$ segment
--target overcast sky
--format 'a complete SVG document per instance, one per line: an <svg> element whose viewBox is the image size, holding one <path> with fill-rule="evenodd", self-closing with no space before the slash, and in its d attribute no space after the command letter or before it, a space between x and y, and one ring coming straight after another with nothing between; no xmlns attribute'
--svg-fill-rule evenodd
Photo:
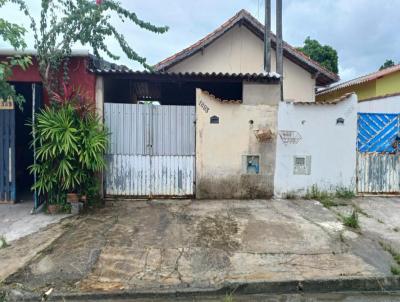
<svg viewBox="0 0 400 302"><path fill-rule="evenodd" d="M377 70L382 63L388 58L393 59L396 63L400 62L400 20L399 16L400 8L400 0L283 0L284 39L293 46L300 46L306 37L309 36L333 47L337 50L339 55L340 75L343 81ZM246 9L259 19L263 21L263 0L124 0L120 0L123 6L136 12L139 17L158 25L167 25L171 28L167 34L159 35L147 32L127 22L116 24L132 47L141 55L147 57L149 63L154 64L166 57L173 54L201 38L216 28L242 8ZM17 11L15 6L9 5L1 8L0 16L10 21L27 26L24 16ZM34 15L38 17L40 6L40 0L26 0ZM118 54L122 54L115 41L110 40L107 45ZM141 68L122 56L120 62L132 68ZM27 40L32 48L32 40L28 33ZM0 47L7 46L0 40Z"/></svg>

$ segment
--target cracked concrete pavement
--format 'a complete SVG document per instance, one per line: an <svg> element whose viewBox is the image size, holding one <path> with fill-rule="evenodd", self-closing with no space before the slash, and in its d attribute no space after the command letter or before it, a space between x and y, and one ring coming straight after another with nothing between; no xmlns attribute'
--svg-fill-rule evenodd
<svg viewBox="0 0 400 302"><path fill-rule="evenodd" d="M19 260L12 251L22 246L26 249L39 238L53 240L13 271L9 269L3 276L5 286L33 292L41 292L51 287L60 292L110 292L135 290L155 292L165 290L215 289L227 284L312 280L330 280L356 278L378 278L392 275L390 269L394 262L391 255L380 247L379 241L389 242L394 248L400 248L400 198L359 198L351 202L365 214L360 214L361 231L354 231L344 227L337 213L349 212L349 205L326 209L319 202L308 200L220 200L206 201L202 200L128 201L108 202L106 207L91 214L63 221L64 227L57 225L45 231L57 229L56 235L44 232L34 234L35 240L26 237L0 252L2 267Z"/></svg>

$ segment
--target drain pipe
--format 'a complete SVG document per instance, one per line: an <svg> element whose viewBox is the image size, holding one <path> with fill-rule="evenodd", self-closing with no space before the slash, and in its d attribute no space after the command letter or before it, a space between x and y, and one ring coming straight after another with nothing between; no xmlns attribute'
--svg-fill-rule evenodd
<svg viewBox="0 0 400 302"><path fill-rule="evenodd" d="M265 0L265 20L264 41L264 71L268 73L271 72L271 0Z"/></svg>
<svg viewBox="0 0 400 302"><path fill-rule="evenodd" d="M281 76L280 79L280 87L281 101L283 101L283 33L282 26L283 28L282 21L282 0L276 0L276 72Z"/></svg>

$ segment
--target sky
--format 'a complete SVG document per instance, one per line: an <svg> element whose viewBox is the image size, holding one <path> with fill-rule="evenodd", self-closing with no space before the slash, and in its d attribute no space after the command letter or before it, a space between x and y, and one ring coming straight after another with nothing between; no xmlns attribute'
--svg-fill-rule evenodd
<svg viewBox="0 0 400 302"><path fill-rule="evenodd" d="M284 40L294 46L301 46L307 35L338 50L339 60L339 71L342 81L346 80L375 71L383 64L386 59L393 59L396 63L400 63L400 36L398 32L400 25L400 19L397 14L400 10L400 0L283 0L283 29ZM165 34L155 34L144 30L129 22L121 22L113 17L113 23L126 38L132 48L147 59L148 63L154 64L197 41L215 29L241 9L244 8L261 21L264 19L264 0L120 0L123 6L135 12L139 18L157 25L168 25L171 29ZM0 17L12 22L29 27L26 19L13 4L0 8ZM118 62L135 69L142 69L139 65L127 59L114 40L108 39L107 44L112 51L122 57ZM40 16L40 0L25 0L34 16ZM29 47L33 47L32 34L28 33L26 37ZM9 47L4 42L0 40L0 47ZM271 19L275 30L275 19ZM275 0L271 1L275 10ZM88 48L78 45L77 48Z"/></svg>

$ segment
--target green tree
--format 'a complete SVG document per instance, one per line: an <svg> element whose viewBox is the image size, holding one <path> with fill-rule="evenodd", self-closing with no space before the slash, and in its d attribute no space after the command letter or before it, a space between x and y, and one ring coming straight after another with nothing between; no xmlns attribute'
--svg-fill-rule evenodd
<svg viewBox="0 0 400 302"><path fill-rule="evenodd" d="M337 51L328 45L321 45L317 40L307 37L304 42L304 47L298 47L297 49L305 54L315 61L319 63L326 68L334 73L338 73L338 56Z"/></svg>
<svg viewBox="0 0 400 302"><path fill-rule="evenodd" d="M395 62L393 60L389 59L387 59L383 65L380 65L382 66L378 69L381 70L391 67L395 65Z"/></svg>
<svg viewBox="0 0 400 302"><path fill-rule="evenodd" d="M25 70L31 63L31 58L28 56L24 56L16 55L12 57L8 57L5 59L0 61L0 101L6 101L11 99L21 107L24 100L23 96L16 93L14 87L7 82L12 75L12 71L14 67L19 67ZM2 18L0 18L0 36L3 41L7 42L16 50L21 50L25 48L26 44L24 38L25 32L26 34L26 29L16 24L9 22ZM6 4L7 0L0 0L0 8Z"/></svg>
<svg viewBox="0 0 400 302"><path fill-rule="evenodd" d="M68 81L68 60L73 46L77 44L91 48L95 56L99 57L103 54L112 59L119 60L118 56L109 49L107 38L115 39L125 55L130 59L139 63L147 69L152 68L147 63L145 58L135 52L124 36L112 23L112 17L116 17L123 22L128 21L146 30L156 33L164 33L168 30L167 26L159 27L140 19L135 13L124 8L119 2L112 0L41 0L41 11L39 21L32 18L24 0L0 0L1 1L8 1L19 4L21 9L30 19L30 27L33 33L34 41L34 48L36 49L40 75L46 88L51 95L62 87L59 82L61 68L64 72L63 81Z"/></svg>

